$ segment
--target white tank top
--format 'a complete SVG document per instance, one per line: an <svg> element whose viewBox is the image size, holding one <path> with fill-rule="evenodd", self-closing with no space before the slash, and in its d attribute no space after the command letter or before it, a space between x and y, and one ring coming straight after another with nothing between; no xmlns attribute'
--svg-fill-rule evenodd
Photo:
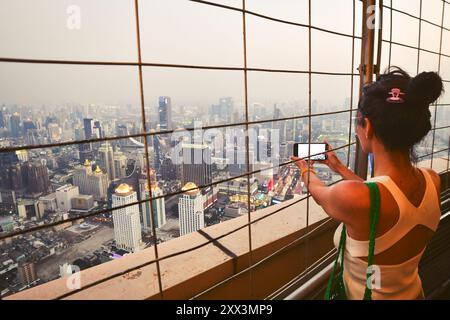
<svg viewBox="0 0 450 320"><path fill-rule="evenodd" d="M422 225L436 232L441 216L439 204L439 198L431 176L425 169L420 169L425 178L426 184L425 192L419 207L415 207L408 199L401 190L389 176L379 176L366 180L381 183L392 195L399 207L399 220L389 231L375 239L375 255L382 253L393 246L418 225ZM418 271L418 265L425 249L419 254L400 264L394 265L381 265L375 266L375 272L379 271L379 280L372 289L372 299L415 299L422 293L422 286ZM359 300L363 298L366 282L367 262L359 258L368 256L368 247L369 241L360 241L350 238L347 234L344 262L344 281L348 298ZM341 224L336 231L334 237L334 245L338 247L343 224Z"/></svg>

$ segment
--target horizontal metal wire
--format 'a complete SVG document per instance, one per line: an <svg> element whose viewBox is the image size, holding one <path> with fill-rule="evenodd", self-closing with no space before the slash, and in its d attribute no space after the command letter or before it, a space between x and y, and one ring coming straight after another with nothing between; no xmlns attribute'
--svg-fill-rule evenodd
<svg viewBox="0 0 450 320"><path fill-rule="evenodd" d="M204 4L211 6L218 7L234 11L236 11L264 19L285 24L297 26L305 28L312 29L332 34L345 37L360 39L362 39L362 37L350 34L342 33L319 27L307 24L299 23L292 21L277 18L266 15L261 14L256 12L226 5L212 2L208 1L198 0L190 0L188 1Z"/></svg>
<svg viewBox="0 0 450 320"><path fill-rule="evenodd" d="M450 29L430 21L421 17L416 16L409 13L392 7L387 5L383 5L383 8L391 10L408 16L427 23L434 26L447 31L450 31Z"/></svg>
<svg viewBox="0 0 450 320"><path fill-rule="evenodd" d="M35 145L17 146L0 148L0 153L13 152L21 150L27 150L49 148L73 145L120 140L124 140L129 138L148 137L159 135L163 135L186 131L204 130L233 127L244 126L247 124L251 125L274 122L294 120L307 118L311 115L300 115L298 116L285 117L276 119L268 119L251 121L217 125L206 126L201 128L189 127L170 130L165 130L152 132L142 133L120 136L116 136L99 138L87 139L54 143ZM356 110L352 108L338 111L329 112L312 114L311 117L317 117L350 112Z"/></svg>
<svg viewBox="0 0 450 320"><path fill-rule="evenodd" d="M427 154L423 155L418 157L418 159L420 159L434 155L445 151L448 151L450 148L447 148L437 151Z"/></svg>
<svg viewBox="0 0 450 320"><path fill-rule="evenodd" d="M12 58L8 57L0 57L0 62L9 63L38 64L72 65L83 65L106 66L129 66L136 67L140 66L147 67L175 68L188 69L209 70L228 71L243 71L258 72L281 73L308 74L344 76L359 76L359 73L332 72L320 71L296 70L292 69L278 69L245 67L215 66L196 65L182 64L178 64L135 62L103 61L75 60L65 60L43 59Z"/></svg>
<svg viewBox="0 0 450 320"><path fill-rule="evenodd" d="M399 46L408 48L421 51L426 52L433 54L450 58L450 55L445 54L426 49L413 46L397 42L384 39L382 41L386 43L398 45Z"/></svg>
<svg viewBox="0 0 450 320"><path fill-rule="evenodd" d="M4 239L15 237L21 235L30 233L60 225L66 223L102 214L132 206L154 201L160 199L167 198L182 194L199 189L203 189L227 182L242 178L266 171L285 166L295 163L295 161L288 161L275 166L271 166L249 172L236 176L231 177L193 188L188 189L161 195L160 196L152 197L152 199L146 199L123 205L104 209L62 220L21 230L15 232L11 232L0 236L0 241ZM329 151L334 151L349 147L355 144L354 142L335 148ZM322 154L322 153L312 154L311 157Z"/></svg>

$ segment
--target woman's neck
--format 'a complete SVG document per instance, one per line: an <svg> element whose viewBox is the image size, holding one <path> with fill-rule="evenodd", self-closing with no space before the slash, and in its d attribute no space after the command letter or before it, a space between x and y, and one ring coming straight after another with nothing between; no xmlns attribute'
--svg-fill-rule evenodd
<svg viewBox="0 0 450 320"><path fill-rule="evenodd" d="M373 148L374 164L375 164L374 171L374 176L382 176L386 175L391 177L399 175L401 176L408 175L412 173L414 169L413 165L411 163L409 152L405 151L386 151L384 147L379 146Z"/></svg>

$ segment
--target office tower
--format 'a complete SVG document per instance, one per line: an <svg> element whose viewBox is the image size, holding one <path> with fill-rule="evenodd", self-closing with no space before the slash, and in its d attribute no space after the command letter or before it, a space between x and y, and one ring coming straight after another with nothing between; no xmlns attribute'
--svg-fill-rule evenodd
<svg viewBox="0 0 450 320"><path fill-rule="evenodd" d="M51 142L59 142L61 141L61 137L62 131L59 125L55 123L50 123L47 128L48 132L48 135Z"/></svg>
<svg viewBox="0 0 450 320"><path fill-rule="evenodd" d="M118 179L126 177L127 162L127 158L123 152L117 147L116 150L113 155L114 161L114 169L117 180Z"/></svg>
<svg viewBox="0 0 450 320"><path fill-rule="evenodd" d="M62 211L66 211L66 212L72 209L72 199L77 196L79 195L79 187L70 185L66 185L61 187L56 190L56 197L58 209Z"/></svg>
<svg viewBox="0 0 450 320"><path fill-rule="evenodd" d="M100 121L94 121L93 127L92 130L92 136L95 138L102 138L104 137L104 133L100 123Z"/></svg>
<svg viewBox="0 0 450 320"><path fill-rule="evenodd" d="M113 181L116 177L115 171L114 160L113 149L110 143L107 142L102 144L100 148L98 150L100 167L107 173L110 180L111 181Z"/></svg>
<svg viewBox="0 0 450 320"><path fill-rule="evenodd" d="M155 229L161 228L166 222L165 202L164 198L159 198L153 201L149 201L142 203L141 207L143 219L143 224L145 232L151 232L152 230L151 212L152 210L150 206L153 205L153 210L155 225ZM150 199L150 193L149 188L147 183L145 183L144 190L141 190L141 199L143 200ZM158 197L163 195L162 190L155 184L151 188L153 198Z"/></svg>
<svg viewBox="0 0 450 320"><path fill-rule="evenodd" d="M25 134L30 130L36 130L37 128L34 122L30 120L24 120L23 123L23 133Z"/></svg>
<svg viewBox="0 0 450 320"><path fill-rule="evenodd" d="M10 116L10 129L12 137L17 138L19 138L21 134L21 119L19 113L18 114L17 112Z"/></svg>
<svg viewBox="0 0 450 320"><path fill-rule="evenodd" d="M94 158L92 147L92 143L85 143L79 145L80 158L80 162L84 164L86 160L92 161ZM93 119L89 118L85 118L83 119L84 131L84 139L92 139L93 137Z"/></svg>
<svg viewBox="0 0 450 320"><path fill-rule="evenodd" d="M41 201L37 200L24 199L17 202L17 208L19 217L26 219L36 218L37 219L42 219L45 209L44 205Z"/></svg>
<svg viewBox="0 0 450 320"><path fill-rule="evenodd" d="M179 214L180 232L180 236L194 232L200 229L204 228L204 218L203 197L200 191L194 183L188 181L182 189L184 191L188 190L193 189L193 190L185 192L179 199L178 206Z"/></svg>
<svg viewBox="0 0 450 320"><path fill-rule="evenodd" d="M109 184L108 174L102 172L102 170L97 166L95 171L92 170L91 163L87 159L84 164L77 167L74 173L73 180L73 184L79 187L79 193L87 195L93 195L95 199L105 199L107 195L107 191Z"/></svg>
<svg viewBox="0 0 450 320"><path fill-rule="evenodd" d="M161 168L161 174L162 180L166 181L170 181L177 180L179 176L177 173L177 166L173 164L171 158L166 158L162 161Z"/></svg>
<svg viewBox="0 0 450 320"><path fill-rule="evenodd" d="M141 239L141 229L139 209L139 205L135 204L121 209L113 210L113 217L115 241L118 248L131 252L139 251L142 242ZM137 202L137 194L128 184L120 184L112 196L112 204L113 208Z"/></svg>
<svg viewBox="0 0 450 320"><path fill-rule="evenodd" d="M130 134L126 125L118 125L116 128L116 132L117 136L122 137L128 136ZM122 140L118 140L118 143L121 147L126 146L129 144L129 139L120 139Z"/></svg>
<svg viewBox="0 0 450 320"><path fill-rule="evenodd" d="M211 152L210 148L206 145L202 144L183 144L182 147L183 158L182 169L182 183L183 185L189 182L192 182L200 186L206 185L212 183L212 175Z"/></svg>
<svg viewBox="0 0 450 320"><path fill-rule="evenodd" d="M0 188L0 212L7 213L15 213L16 211L16 195L15 191L11 190L1 190Z"/></svg>
<svg viewBox="0 0 450 320"><path fill-rule="evenodd" d="M162 160L161 148L161 144L160 137L159 137L156 135L154 135L153 138L154 160L154 165L156 170L159 171L161 166Z"/></svg>
<svg viewBox="0 0 450 320"><path fill-rule="evenodd" d="M4 128L5 126L3 111L4 110L0 109L0 128Z"/></svg>
<svg viewBox="0 0 450 320"><path fill-rule="evenodd" d="M51 184L49 179L48 170L46 166L43 163L35 161L37 162L28 162L24 165L23 169L25 177L27 188L27 192L34 194L45 194L51 191Z"/></svg>
<svg viewBox="0 0 450 320"><path fill-rule="evenodd" d="M18 264L18 278L22 286L27 286L38 280L37 273L36 274L35 264L32 262L22 262Z"/></svg>
<svg viewBox="0 0 450 320"><path fill-rule="evenodd" d="M171 130L172 128L172 110L171 101L170 97L161 96L160 98L159 96L159 114L160 130Z"/></svg>
<svg viewBox="0 0 450 320"><path fill-rule="evenodd" d="M25 182L27 181L26 170L24 170L24 166L21 165L17 163L12 165L3 172L5 172L6 180L4 180L5 184L2 186L5 188L20 192L24 192L26 188L27 183Z"/></svg>
<svg viewBox="0 0 450 320"><path fill-rule="evenodd" d="M219 100L220 112L220 119L227 121L227 123L229 123L231 119L231 117L234 111L234 103L232 98L230 97L224 97L226 98L222 98Z"/></svg>

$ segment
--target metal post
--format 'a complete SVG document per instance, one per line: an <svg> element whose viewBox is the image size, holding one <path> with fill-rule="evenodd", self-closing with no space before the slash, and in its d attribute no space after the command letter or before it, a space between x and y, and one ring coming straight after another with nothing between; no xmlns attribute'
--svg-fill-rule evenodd
<svg viewBox="0 0 450 320"><path fill-rule="evenodd" d="M362 34L361 63L359 68L360 78L360 98L363 86L373 81L374 67L374 48L375 28L371 25L375 18L375 0L363 0L363 10L362 17L363 15ZM364 179L367 179L367 172L368 158L366 153L364 153L357 138L356 146L355 163L355 171L357 175Z"/></svg>

